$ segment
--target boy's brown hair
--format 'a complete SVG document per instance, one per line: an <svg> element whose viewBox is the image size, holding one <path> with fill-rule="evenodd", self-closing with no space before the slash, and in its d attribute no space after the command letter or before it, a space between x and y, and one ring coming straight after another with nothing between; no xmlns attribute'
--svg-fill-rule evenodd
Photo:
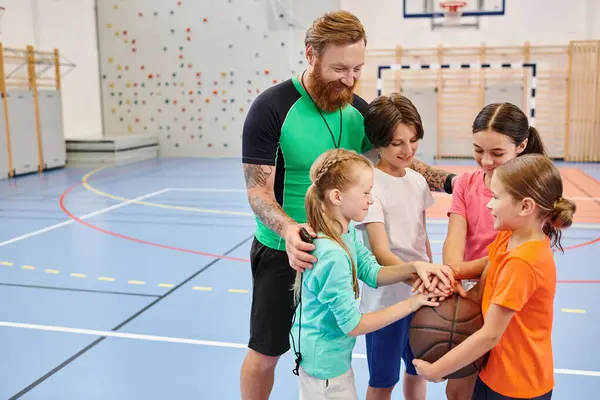
<svg viewBox="0 0 600 400"><path fill-rule="evenodd" d="M418 139L423 139L424 133L421 118L416 108L410 100L399 93L392 93L388 96L379 96L370 103L364 120L365 132L368 138L374 147L387 147L392 141L394 132L398 124L402 124L414 127L417 135Z"/></svg>

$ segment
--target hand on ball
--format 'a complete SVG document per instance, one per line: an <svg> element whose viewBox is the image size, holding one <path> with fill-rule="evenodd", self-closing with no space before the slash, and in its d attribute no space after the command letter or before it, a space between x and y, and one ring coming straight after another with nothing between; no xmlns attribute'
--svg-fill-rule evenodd
<svg viewBox="0 0 600 400"><path fill-rule="evenodd" d="M418 359L414 359L413 364L416 370L418 375L422 377L431 382L437 383L445 380L444 378L436 376L434 371L433 364L423 360Z"/></svg>
<svg viewBox="0 0 600 400"><path fill-rule="evenodd" d="M436 307L440 304L436 301L430 298L438 296L433 293L428 294L424 293L420 293L410 298L410 303L411 309L414 313L423 306L427 306Z"/></svg>

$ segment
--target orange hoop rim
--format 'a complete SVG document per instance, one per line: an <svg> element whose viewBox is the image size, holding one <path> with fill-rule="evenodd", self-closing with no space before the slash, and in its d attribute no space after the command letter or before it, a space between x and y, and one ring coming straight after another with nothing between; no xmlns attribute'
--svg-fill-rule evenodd
<svg viewBox="0 0 600 400"><path fill-rule="evenodd" d="M458 13L460 8L464 7L468 4L464 1L452 1L448 0L450 1L443 1L439 3L440 7L445 8L447 8L449 13L454 14Z"/></svg>

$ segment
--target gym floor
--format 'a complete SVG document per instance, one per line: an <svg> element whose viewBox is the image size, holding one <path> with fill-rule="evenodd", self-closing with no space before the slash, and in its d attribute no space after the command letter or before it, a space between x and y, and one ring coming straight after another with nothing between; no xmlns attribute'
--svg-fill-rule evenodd
<svg viewBox="0 0 600 400"><path fill-rule="evenodd" d="M62 169L0 182L0 366L0 399L55 399L239 399L239 372L248 339L251 292L251 275L248 260L254 222L246 199L240 160L178 159L159 159L136 164L95 170ZM555 399L594 399L600 380L600 358L595 350L600 331L600 311L592 305L600 303L600 271L596 266L600 253L600 164L558 164L564 177L565 197L575 198L579 210L573 227L564 233L565 254L556 253L559 281L555 305L554 349L556 380ZM428 229L436 261L442 260L440 254L447 227L445 213L451 197L436 193L436 204L428 216ZM290 352L280 359L272 399L298 399L298 390ZM355 350L354 368L359 396L364 399L368 378L364 339L359 337ZM474 168L473 161L438 162L451 172ZM428 384L428 400L444 399L445 384ZM393 398L402 399L402 390L397 386Z"/></svg>

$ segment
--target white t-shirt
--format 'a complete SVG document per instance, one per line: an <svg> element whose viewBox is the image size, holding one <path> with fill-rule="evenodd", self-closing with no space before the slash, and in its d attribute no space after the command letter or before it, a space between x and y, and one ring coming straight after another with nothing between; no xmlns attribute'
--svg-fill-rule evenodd
<svg viewBox="0 0 600 400"><path fill-rule="evenodd" d="M395 177L375 168L374 183L372 194L374 202L370 207L366 218L355 226L362 232L364 244L372 251L366 230L365 224L373 222L380 222L384 223L390 249L396 255L404 262L417 261L429 261L426 243L426 228L422 213L434 204L434 200L427 183L422 175L407 167L405 177ZM411 287L403 282L384 286L375 289L363 284L361 290L361 300L360 309L361 313L372 312L387 307L412 296Z"/></svg>

